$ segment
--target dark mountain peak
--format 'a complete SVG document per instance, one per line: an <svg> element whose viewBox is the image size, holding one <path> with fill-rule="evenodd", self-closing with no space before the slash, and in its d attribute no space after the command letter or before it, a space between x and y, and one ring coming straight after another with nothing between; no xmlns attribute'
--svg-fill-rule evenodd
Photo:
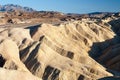
<svg viewBox="0 0 120 80"><path fill-rule="evenodd" d="M29 12L36 11L34 9L27 7L23 7L19 5L9 4L5 4L7 5L0 5L0 11L22 11Z"/></svg>
<svg viewBox="0 0 120 80"><path fill-rule="evenodd" d="M113 14L117 12L93 12L91 13L87 13L90 15L95 15L106 14Z"/></svg>

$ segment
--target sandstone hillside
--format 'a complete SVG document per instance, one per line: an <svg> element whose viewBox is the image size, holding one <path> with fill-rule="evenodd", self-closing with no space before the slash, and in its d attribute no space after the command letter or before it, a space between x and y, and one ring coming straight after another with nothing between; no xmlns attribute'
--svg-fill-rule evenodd
<svg viewBox="0 0 120 80"><path fill-rule="evenodd" d="M116 78L116 76L119 76L119 64L120 66L119 59L119 35L117 35L119 32L118 28L119 24L114 24L117 20L109 22L110 23L106 25L104 22L84 21L81 20L77 21L68 21L63 23L57 24L50 24L44 23L37 26L19 27L8 27L0 28L0 76L0 80L18 80L18 77L23 77L23 80L41 80L39 79L48 80L95 80L99 79L101 80L102 78L112 76L110 77ZM114 27L116 31L112 30Z"/></svg>

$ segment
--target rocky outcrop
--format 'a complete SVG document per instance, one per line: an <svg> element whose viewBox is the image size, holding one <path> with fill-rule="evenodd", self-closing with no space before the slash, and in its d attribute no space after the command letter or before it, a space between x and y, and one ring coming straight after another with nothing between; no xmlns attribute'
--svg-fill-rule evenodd
<svg viewBox="0 0 120 80"><path fill-rule="evenodd" d="M72 21L70 22L66 22L59 25L45 24L40 24L42 25L36 27L32 26L33 27L19 28L1 28L0 31L0 52L1 56L0 61L3 72L9 70L8 72L12 73L12 74L8 76L14 76L13 72L16 71L17 74L22 73L26 75L20 75L23 76L28 75L29 77L29 74L33 76L34 75L45 80L94 80L99 79L104 77L113 76L110 72L107 71L108 69L99 64L99 63L95 61L99 59L104 61L103 57L99 57L103 51L107 49L112 44L109 44L115 36L115 33L110 29L110 25L101 24L93 23L95 22L76 21ZM118 60L118 58L116 58L110 62L114 61ZM102 44L102 42L104 42L107 41L109 42ZM108 56L106 52L107 57L104 57L106 59L109 55ZM107 50L107 52L111 51L112 50ZM2 75L6 75L4 74L0 74L0 76ZM116 39L112 41L115 42ZM118 46L113 46L116 47Z"/></svg>
<svg viewBox="0 0 120 80"><path fill-rule="evenodd" d="M11 70L0 68L0 80L22 80L20 79L25 80L42 80L38 78L29 73L24 71L12 70Z"/></svg>
<svg viewBox="0 0 120 80"><path fill-rule="evenodd" d="M9 33L9 30L7 29L1 29L0 36L0 67L3 67L1 68L0 69L0 80L18 80L22 78L20 77L24 77L21 79L26 80L40 80L40 79L32 75L30 72L22 62L21 62L19 54L19 45L18 43L22 40L24 40L25 35L23 38L22 35L22 33L20 33L21 35L21 36L18 36L19 34L17 34L18 32L19 33L20 31L20 28L19 31L17 31L17 28L16 30L17 32L17 33L15 33L14 35L13 33L15 32L11 32L15 29L11 29ZM21 31L23 32L28 32L26 31ZM15 35L16 35L16 39L15 36ZM27 37L29 37L28 35Z"/></svg>

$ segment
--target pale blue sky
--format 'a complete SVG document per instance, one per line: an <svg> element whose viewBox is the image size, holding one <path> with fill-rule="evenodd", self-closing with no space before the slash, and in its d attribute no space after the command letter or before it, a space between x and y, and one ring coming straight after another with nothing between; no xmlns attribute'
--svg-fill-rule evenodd
<svg viewBox="0 0 120 80"><path fill-rule="evenodd" d="M83 13L98 12L116 12L120 11L120 0L0 0L0 4L2 5L7 4L18 4L22 6L27 6L40 11L42 10L49 11L57 11L67 13Z"/></svg>

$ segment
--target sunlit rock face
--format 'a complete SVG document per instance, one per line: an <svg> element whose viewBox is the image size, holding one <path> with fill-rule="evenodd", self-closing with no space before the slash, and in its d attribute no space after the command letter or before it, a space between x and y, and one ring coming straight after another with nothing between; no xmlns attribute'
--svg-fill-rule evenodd
<svg viewBox="0 0 120 80"><path fill-rule="evenodd" d="M114 77L112 71L112 73L108 72L109 70L116 71L119 73L119 36L117 36L115 32L112 31L112 29L111 24L105 25L107 24L93 22L94 21L68 21L57 25L49 24L44 23L39 26L35 27L36 26L30 26L23 28L11 28L0 28L0 76L2 76L14 77L16 72L17 77L19 74L21 77L25 76L25 80L37 80L41 79L46 80L92 80L101 79L105 77L112 76ZM4 78L0 77L2 79L0 80L4 80L7 78L3 77ZM14 79L8 79L11 80L17 80L16 78ZM5 72L9 72L6 75Z"/></svg>

